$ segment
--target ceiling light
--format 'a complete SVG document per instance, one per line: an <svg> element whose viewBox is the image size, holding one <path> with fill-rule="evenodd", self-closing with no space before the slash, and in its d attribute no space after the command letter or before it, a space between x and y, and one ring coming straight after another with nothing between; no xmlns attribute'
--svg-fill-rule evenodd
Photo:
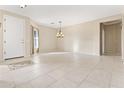
<svg viewBox="0 0 124 93"><path fill-rule="evenodd" d="M64 38L64 34L62 33L61 26L62 21L57 22L61 25L60 26L59 30L56 35L57 38L60 39Z"/></svg>
<svg viewBox="0 0 124 93"><path fill-rule="evenodd" d="M20 8L26 8L28 6L26 5L20 5Z"/></svg>

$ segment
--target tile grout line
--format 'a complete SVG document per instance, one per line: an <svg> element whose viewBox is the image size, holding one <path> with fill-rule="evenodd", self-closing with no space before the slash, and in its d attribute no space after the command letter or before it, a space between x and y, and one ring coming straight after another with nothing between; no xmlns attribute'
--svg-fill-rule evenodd
<svg viewBox="0 0 124 93"><path fill-rule="evenodd" d="M87 79L90 74L90 72L91 74L94 69L95 71L95 69L98 64L98 62L91 70L87 75L85 78L86 79L84 79L76 86L78 87Z"/></svg>

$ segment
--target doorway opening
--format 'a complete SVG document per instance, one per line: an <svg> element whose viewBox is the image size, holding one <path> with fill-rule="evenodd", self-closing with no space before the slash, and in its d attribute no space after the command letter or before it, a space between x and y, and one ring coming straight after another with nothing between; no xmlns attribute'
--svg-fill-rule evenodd
<svg viewBox="0 0 124 93"><path fill-rule="evenodd" d="M116 20L114 21L107 22L101 23L100 24L100 55L115 56L121 56L122 52L121 54L122 51L121 46L121 35L122 25L122 21L120 20Z"/></svg>
<svg viewBox="0 0 124 93"><path fill-rule="evenodd" d="M33 42L32 53L33 54L39 53L39 30L38 29L33 27L32 34L33 39L32 42Z"/></svg>

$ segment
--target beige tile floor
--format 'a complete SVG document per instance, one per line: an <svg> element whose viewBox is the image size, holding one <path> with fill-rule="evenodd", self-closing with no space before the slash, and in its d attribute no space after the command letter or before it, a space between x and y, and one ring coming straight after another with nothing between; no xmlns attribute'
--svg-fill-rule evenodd
<svg viewBox="0 0 124 93"><path fill-rule="evenodd" d="M14 70L9 70L7 63L9 63L14 60L5 62L5 64L0 65L0 87L6 87L25 88L112 88L120 88L124 87L124 65L121 60L121 57L117 56L95 56L79 54L70 53L62 52L58 52L54 53L48 53L40 54L30 58L28 58L34 62L35 63L29 66Z"/></svg>

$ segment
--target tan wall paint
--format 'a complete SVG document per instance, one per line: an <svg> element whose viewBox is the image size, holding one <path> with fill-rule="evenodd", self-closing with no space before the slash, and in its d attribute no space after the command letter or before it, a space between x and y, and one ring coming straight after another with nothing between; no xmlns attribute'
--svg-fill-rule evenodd
<svg viewBox="0 0 124 93"><path fill-rule="evenodd" d="M39 50L40 53L45 52L50 52L48 51L52 52L50 51L56 51L57 49L57 40L56 36L57 30L53 28L48 27L40 25L38 25L38 23L32 20L30 22L31 25L39 30L39 41L40 45Z"/></svg>
<svg viewBox="0 0 124 93"><path fill-rule="evenodd" d="M56 51L57 45L56 33L57 33L56 29L50 28L43 26L39 26L39 33L40 37L39 35L40 39L40 47L39 51L42 52L55 51Z"/></svg>
<svg viewBox="0 0 124 93"><path fill-rule="evenodd" d="M95 55L99 54L99 42L98 44L99 40L99 29L98 25L99 26L97 22L95 21L91 22L85 23L82 24L69 27L63 28L63 30L62 30L65 36L61 41L62 42L57 42L59 43L58 46L60 50L75 52L78 52L86 54L91 54ZM58 41L60 41L59 39Z"/></svg>
<svg viewBox="0 0 124 93"><path fill-rule="evenodd" d="M25 27L25 57L29 57L31 53L31 32L32 34L31 29L31 25L39 29L40 35L41 39L40 37L40 52L45 51L52 51L56 49L56 36L55 38L56 33L56 29L51 28L47 27L40 26L35 22L33 21L29 18L25 16L17 15L17 14L2 10L0 10L0 23L4 24L3 23L3 16L6 15L14 16L20 18L24 19L25 21L26 26ZM3 29L1 25L0 32L0 60L2 63L3 59Z"/></svg>
<svg viewBox="0 0 124 93"><path fill-rule="evenodd" d="M71 26L63 28L63 30L62 30L65 36L62 40L58 40L58 44L57 46L59 50L65 51L78 52L86 54L96 55L100 55L99 51L100 53L100 24L101 22L105 22L115 20L120 19L123 17L120 15L115 15L117 16L113 16L100 19L84 23Z"/></svg>

